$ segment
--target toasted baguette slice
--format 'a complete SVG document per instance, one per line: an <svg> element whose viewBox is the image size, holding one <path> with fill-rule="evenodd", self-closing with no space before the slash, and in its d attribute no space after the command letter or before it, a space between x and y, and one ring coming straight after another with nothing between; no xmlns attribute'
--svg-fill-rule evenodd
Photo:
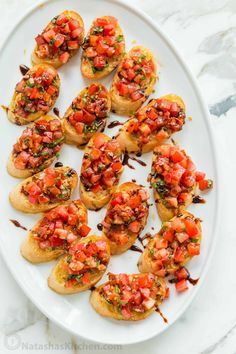
<svg viewBox="0 0 236 354"><path fill-rule="evenodd" d="M111 102L109 93L106 88L102 84L98 83L93 83L82 90L79 94L74 100L64 115L63 124L66 136L66 143L75 145L80 146L86 144L95 133L104 130L106 125L106 120L110 111L111 106ZM78 113L79 113L83 116L77 120ZM76 107L76 110L73 109L73 107ZM92 110L90 107L93 106ZM73 121L73 124L70 122Z"/></svg>
<svg viewBox="0 0 236 354"><path fill-rule="evenodd" d="M124 58L120 64L116 73L113 80L110 92L111 96L112 107L112 111L120 115L128 116L135 113L147 99L152 92L157 79L155 58L154 57L150 50L141 46L136 46L129 51ZM133 93L131 94L125 91L120 94L121 90L119 91L117 87L118 85L123 83L121 76L124 71L124 65L129 62L131 61L130 67L134 72L135 77L129 80L128 84L123 88L128 87L129 92L129 85L136 85ZM145 68L143 65L142 69L134 69L134 67L138 65L141 66L143 61L151 62L152 71L147 78ZM146 77L137 83L136 82L138 75L142 75L137 71L143 70L142 73ZM127 81L126 74L123 75L124 79ZM127 65L126 69L128 69L128 63ZM139 96L134 96L134 94ZM142 60L142 56L144 59Z"/></svg>
<svg viewBox="0 0 236 354"><path fill-rule="evenodd" d="M56 158L63 144L64 138L64 134L61 122L57 117L47 115L30 124L24 131L14 146L12 151L9 157L7 165L7 170L10 175L17 178L27 178L36 173L39 172L40 168L46 168L51 165ZM47 137L45 133L53 133L54 138L51 139L52 151L47 159L48 143L42 142L38 144L39 139L40 135L42 139ZM28 166L30 157L34 158L36 153L40 160L34 168ZM28 155L27 159L25 162L24 157L27 153ZM61 137L57 138L59 133L61 133ZM56 130L55 124L59 127ZM50 123L53 125L51 130ZM37 148L34 146L37 145Z"/></svg>
<svg viewBox="0 0 236 354"><path fill-rule="evenodd" d="M200 247L201 238L202 236L201 223L200 219L196 218L191 214L187 212L185 212L173 218L169 222L164 222L160 231L149 242L141 256L138 262L138 268L141 273L151 272L156 275L162 277L173 273L187 264L191 260L193 256L198 254ZM161 267L158 257L162 249L167 251L167 255ZM184 234L178 233L179 229L181 229L181 222L186 230ZM172 241L166 239L164 235L170 236L173 232L173 237ZM178 247L184 255L178 255L176 251ZM188 238L185 241L181 242L185 236ZM190 247L190 252L189 254L188 247ZM194 239L194 243L190 241ZM187 224L185 226L185 219Z"/></svg>
<svg viewBox="0 0 236 354"><path fill-rule="evenodd" d="M10 192L9 196L9 200L12 206L16 209L23 212L28 213L38 213L47 211L57 206L63 202L69 200L75 189L78 182L78 177L76 171L75 171L69 167L61 167L59 168L53 168L55 169L48 168L42 172L36 174L32 177L30 177L20 183ZM49 201L44 203L37 202L31 203L27 195L23 191L32 182L36 182L41 181L49 174L48 171L52 171L53 169L58 177L59 175L60 181L63 177L63 180L69 191L68 192L65 197L61 198L55 198L54 202ZM40 196L45 196L45 193L41 193ZM46 197L50 198L47 193ZM64 175L69 174L69 177ZM42 186L45 186L44 181Z"/></svg>
<svg viewBox="0 0 236 354"><path fill-rule="evenodd" d="M103 224L103 233L108 239L110 243L111 254L119 254L124 252L130 248L137 238L145 226L147 221L149 211L148 208L148 200L149 196L146 190L142 187L132 182L126 182L119 186L114 193L108 205L106 215ZM125 225L128 218L134 220L129 225ZM124 210L127 211L123 219ZM142 216L138 215L142 214Z"/></svg>
<svg viewBox="0 0 236 354"><path fill-rule="evenodd" d="M21 246L21 253L23 257L32 263L38 263L47 262L57 258L66 252L67 252L71 242L77 239L81 238L81 226L87 223L87 210L80 200L76 200L74 201L68 201L64 204L60 205L46 213L42 217L30 231ZM62 223L63 231L67 230L67 236L63 235L63 239L61 238L59 233L60 229L56 231L56 225L53 234L50 230L51 225L59 222ZM76 225L70 225L67 220L71 219L76 216Z"/></svg>
<svg viewBox="0 0 236 354"><path fill-rule="evenodd" d="M42 116L47 114L51 109L55 103L60 91L60 79L56 69L51 66L47 64L39 64L32 67L21 80L16 86L13 96L7 111L8 113L8 119L12 122L18 125L24 125L34 121ZM41 93L37 87L39 80L44 84L44 89ZM35 105L35 112L30 112L31 108L30 107L31 104ZM23 108L21 101L27 101L26 106L27 109ZM33 92L35 88L38 92ZM50 84L48 79L50 76ZM45 97L45 92L47 93L46 98ZM38 101L41 101L40 106ZM50 90L48 94L48 89Z"/></svg>
<svg viewBox="0 0 236 354"><path fill-rule="evenodd" d="M140 110L124 124L118 132L117 139L123 151L145 153L153 150L156 145L163 144L164 140L168 139L175 131L181 130L183 125L185 121L185 105L182 99L178 96L174 94L170 94L161 97L157 99L153 99L147 106L140 108ZM154 124L161 118L157 113L161 111L157 102L161 102L162 99L171 103L176 103L180 109L179 120L179 124L172 129L168 123L163 121L163 125L157 125L153 131L150 130L148 124L145 123L148 118L150 123ZM150 109L154 115L153 120L149 120ZM173 115L172 122L176 119ZM168 117L168 119L171 124L171 120Z"/></svg>
<svg viewBox="0 0 236 354"><path fill-rule="evenodd" d="M90 140L86 147L82 163L80 179L80 195L81 199L87 208L93 210L98 210L108 203L114 190L119 182L120 177L123 170L122 161L122 154L119 145L115 139L113 139L102 133L96 133ZM92 168L92 175L89 171L88 168ZM89 177L85 177L88 170L89 172ZM98 165L102 166L101 169L96 168Z"/></svg>
<svg viewBox="0 0 236 354"><path fill-rule="evenodd" d="M196 187L196 168L192 161L185 151L174 145L165 144L158 146L154 149L152 164L152 170L149 179L153 188L154 197L158 213L162 221L167 221L171 219L175 216L183 212L192 202ZM159 162L162 166L163 157L165 159L165 163L169 166L168 176L166 171L164 170L165 178L162 173L158 173L157 169L162 169L165 167L159 167ZM166 182L167 177L170 182ZM180 188L179 192L175 189ZM170 183L174 180L173 184ZM175 171L173 168L174 165Z"/></svg>
<svg viewBox="0 0 236 354"><path fill-rule="evenodd" d="M81 292L86 290L90 288L96 284L102 277L105 271L109 261L110 257L110 251L108 241L104 238L93 235L82 239L77 242L72 244L69 250L69 254L60 259L56 266L53 269L48 279L48 285L51 289L60 294L72 294ZM80 252L84 254L89 247L96 247L96 252L99 254L95 256L98 257L100 261L99 268L95 267L89 267L86 263L92 256L88 257L82 264L84 267L79 271L74 270L76 266L76 260L81 259ZM103 251L98 251L97 245L102 245ZM71 269L70 264L72 264L73 270ZM82 262L78 261L78 262L81 267L81 263ZM77 254L74 256L75 249ZM83 249L81 245L85 245ZM74 275L74 278L70 277ZM72 278L69 281L68 278ZM96 265L97 259L95 263Z"/></svg>
<svg viewBox="0 0 236 354"><path fill-rule="evenodd" d="M90 298L90 302L93 307L97 313L105 317L109 317L118 320L122 320L135 321L142 320L149 316L162 303L166 295L166 285L164 279L156 277L149 273L144 274L133 274L129 275L123 274L116 274L118 275L110 274L109 277L109 281L99 286L91 292ZM152 304L148 306L144 311L134 311L131 306L128 310L124 306L120 311L120 307L116 306L112 303L107 301L105 296L104 289L109 285L116 285L115 281L110 282L111 276L113 277L126 276L133 281L135 279L141 279L148 276L155 279L155 287L158 289L156 294L155 299L151 299ZM123 292L122 288L117 284L119 288L119 294ZM145 303L148 305L148 302Z"/></svg>
<svg viewBox="0 0 236 354"><path fill-rule="evenodd" d="M53 18L46 27L41 34L36 37L36 42L42 43L42 44L36 45L32 54L31 59L33 64L49 64L56 68L58 68L63 65L78 52L81 45L83 41L84 33L84 25L82 17L78 13L74 11L65 10L59 15ZM48 55L48 57L45 50L49 50L49 54L51 54L50 51L55 45L47 42L51 40L55 42L55 38L46 35L47 41L44 37L43 34L51 30L56 27L57 28L57 32L65 38L64 42L62 43L64 46L66 41L67 45L67 50L62 50L59 45L59 50L55 51L53 55ZM66 38L65 34L70 37L70 33L63 33L68 25L66 22L68 22L71 20L77 20L79 27L78 36L73 38ZM57 23L57 19L63 21L63 16L67 19L63 22L61 28ZM69 48L69 41L73 41L73 47ZM73 31L74 25L73 23L72 26L71 31ZM41 45L43 49L42 52L40 50ZM43 53L43 55L40 55L40 52ZM70 25L69 30L70 32Z"/></svg>
<svg viewBox="0 0 236 354"><path fill-rule="evenodd" d="M90 79L97 80L107 76L118 66L124 55L125 47L125 41L122 29L119 25L117 19L112 16L104 16L94 20L90 29L85 39L83 46L83 50L81 62L81 71L84 77ZM95 38L97 28L101 28L101 32L97 34L98 38L101 38L102 42L107 41L107 35L108 34L103 34L102 28L104 28L104 25L98 24L97 25L98 21L113 25L115 26L115 31L110 37L115 45L111 45L115 52L113 56L109 56L105 53L97 54L98 43L96 39L94 44L92 40ZM101 60L105 60L105 64L104 68L99 69L94 66L93 57L90 58L87 54L90 50L94 51L95 56L103 59ZM103 40L104 35L106 39ZM99 53L102 51L99 49Z"/></svg>

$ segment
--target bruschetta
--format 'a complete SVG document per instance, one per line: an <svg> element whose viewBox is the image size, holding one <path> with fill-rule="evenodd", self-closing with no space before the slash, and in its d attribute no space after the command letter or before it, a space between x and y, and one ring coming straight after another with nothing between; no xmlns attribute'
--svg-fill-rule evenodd
<svg viewBox="0 0 236 354"><path fill-rule="evenodd" d="M70 106L67 110L64 116L63 124L66 136L66 142L69 144L74 144L78 146L86 144L89 140L96 132L104 130L111 106L111 103L109 93L103 85L99 83L93 83L81 91L79 95L75 98Z"/></svg>
<svg viewBox="0 0 236 354"><path fill-rule="evenodd" d="M148 200L149 196L145 188L132 182L126 182L118 187L114 193L108 205L105 217L102 223L103 227L103 233L108 239L110 243L111 254L119 254L124 252L130 248L137 238L145 226L147 221L149 210Z"/></svg>
<svg viewBox="0 0 236 354"><path fill-rule="evenodd" d="M156 145L160 145L174 133L181 130L185 122L185 105L182 99L178 95L170 94L159 98L151 100L149 104L139 109L122 127L118 133L117 139L119 142L122 149L131 152L145 153L153 150Z"/></svg>
<svg viewBox="0 0 236 354"><path fill-rule="evenodd" d="M66 252L67 252L71 244L76 240L86 236L89 233L90 229L87 225L87 210L80 200L75 200L73 201L69 201L58 206L46 213L41 218L28 234L26 239L21 246L21 253L24 258L33 263L47 262L57 258Z"/></svg>
<svg viewBox="0 0 236 354"><path fill-rule="evenodd" d="M196 175L196 168L190 157L186 153L186 152L179 147L174 145L165 144L156 147L154 150L153 157L152 168L148 178L153 189L155 201L158 213L162 221L167 221L185 210L192 201L197 186Z"/></svg>
<svg viewBox="0 0 236 354"><path fill-rule="evenodd" d="M167 290L164 278L159 278L150 273L142 274L113 274L109 273L109 280L92 291L90 297L90 302L96 312L103 316L113 318L117 320L121 320L136 321L144 319L159 307L165 298Z"/></svg>
<svg viewBox="0 0 236 354"><path fill-rule="evenodd" d="M78 181L78 177L76 171L69 167L64 167L52 168L48 167L42 172L36 174L20 183L10 192L9 199L12 206L18 210L27 213L38 213L47 211L70 199L76 187Z"/></svg>
<svg viewBox="0 0 236 354"><path fill-rule="evenodd" d="M128 116L135 113L147 99L152 92L157 79L155 60L152 53L147 49L141 46L136 46L128 52L120 64L113 80L110 92L112 105L112 111L120 115L126 115Z"/></svg>
<svg viewBox="0 0 236 354"><path fill-rule="evenodd" d="M23 77L20 82L17 83L11 102L8 108L8 116L9 120L18 125L24 125L29 123L48 113L55 103L59 95L60 85L60 79L56 69L49 65L45 64L40 64L32 67Z"/></svg>
<svg viewBox="0 0 236 354"><path fill-rule="evenodd" d="M94 286L102 277L106 269L110 259L110 251L108 242L105 238L92 235L72 243L69 249L68 254L61 258L57 264L53 269L48 279L48 286L57 293L64 294L72 294L84 291Z"/></svg>
<svg viewBox="0 0 236 354"><path fill-rule="evenodd" d="M20 137L14 145L8 161L7 167L8 173L14 177L21 178L26 178L46 168L58 157L65 138L61 122L57 117L47 116L43 116L33 123L32 123L25 129Z"/></svg>
<svg viewBox="0 0 236 354"><path fill-rule="evenodd" d="M100 79L110 74L119 64L123 57L125 49L125 41L123 33L116 18L112 16L104 16L95 19L93 22L88 34L85 38L83 44L83 51L81 65L81 72L86 78L95 80Z"/></svg>
<svg viewBox="0 0 236 354"><path fill-rule="evenodd" d="M96 133L90 140L86 148L82 162L80 178L80 195L83 202L88 209L97 210L103 207L110 199L112 194L118 183L123 170L122 159L122 154L119 145L115 139L113 139L102 133Z"/></svg>
<svg viewBox="0 0 236 354"><path fill-rule="evenodd" d="M149 242L141 256L138 263L139 271L144 273L151 272L160 277L164 277L170 274L172 274L184 267L191 259L193 257L200 254L201 228L201 224L200 219L196 218L191 214L187 212L182 213L184 214L180 214L169 221L163 223L160 231Z"/></svg>
<svg viewBox="0 0 236 354"><path fill-rule="evenodd" d="M79 14L74 11L70 11L66 10L57 16L54 17L45 28L35 39L36 45L32 54L32 60L33 64L49 64L56 68L57 68L68 62L69 59L75 55L78 51L83 41L84 33L84 25L83 20Z"/></svg>

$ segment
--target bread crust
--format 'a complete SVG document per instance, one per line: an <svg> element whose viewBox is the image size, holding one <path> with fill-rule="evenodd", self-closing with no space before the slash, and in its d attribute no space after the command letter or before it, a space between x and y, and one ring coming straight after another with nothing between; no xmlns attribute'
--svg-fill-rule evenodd
<svg viewBox="0 0 236 354"><path fill-rule="evenodd" d="M128 116L134 114L141 106L147 99L151 94L157 79L156 70L156 61L153 55L150 50L142 46L137 46L131 49L131 51L134 49L140 49L141 51L148 59L153 61L154 65L154 74L151 75L150 81L144 92L144 97L141 98L135 101L126 98L120 95L116 87L116 83L120 81L119 74L122 68L122 62L121 62L115 75L112 84L110 91L111 97L112 107L112 111L120 115ZM125 55L124 60L129 57L129 52Z"/></svg>
<svg viewBox="0 0 236 354"><path fill-rule="evenodd" d="M37 45L36 45L31 56L31 60L33 65L38 64L48 64L54 67L54 68L58 68L64 65L59 59L59 57L58 57L51 59L48 58L48 59L39 58L36 52L37 52ZM84 23L82 18L78 12L66 10L62 13L69 17L78 21L80 25L83 29L81 36L84 37ZM77 54L80 48L80 45L79 48L76 50L69 51L70 55L70 58Z"/></svg>
<svg viewBox="0 0 236 354"><path fill-rule="evenodd" d="M39 205L30 203L27 197L23 194L21 190L23 186L29 182L31 182L33 177L36 178L43 172L41 172L31 177L30 177L20 183L10 192L9 196L9 200L13 208L20 211L27 213L33 213L31 214L45 212L61 204L60 202L52 203L47 203ZM71 176L67 178L70 179L72 183L71 190L71 195L72 195L77 185L78 181L78 177L76 173L75 173ZM59 170L67 171L71 168L63 166L65 167L62 167L56 169Z"/></svg>
<svg viewBox="0 0 236 354"><path fill-rule="evenodd" d="M108 237L108 233L109 229L108 229L103 226L103 233L107 238L109 240L111 252L112 255L120 254L128 250L133 245L137 238L144 228L147 222L148 215L148 211L147 214L142 218L141 222L141 226L142 226L139 232L138 233L130 232L126 226L126 234L128 235L129 239L128 243L122 244L118 244L114 241L112 240ZM125 182L117 188L115 192L120 192L125 191L129 192L131 190L139 190L140 186L135 183L131 182ZM109 205L108 203L107 210L112 209L112 207L110 203Z"/></svg>
<svg viewBox="0 0 236 354"><path fill-rule="evenodd" d="M42 116L46 116L46 113L42 111L38 111L34 113L30 113L27 117L23 117L14 112L17 107L17 103L21 98L22 94L15 91L14 92L14 93L11 101L7 111L8 117L9 120L13 123L19 125L24 125L32 122L36 120ZM45 70L49 70L54 73L55 77L55 82L58 89L58 94L59 96L60 88L60 78L55 68L50 65L43 63L41 64L37 64L32 67L27 73L27 75L35 71L40 67ZM52 108L55 103L58 96L53 100L53 101L50 107L50 109Z"/></svg>
<svg viewBox="0 0 236 354"><path fill-rule="evenodd" d="M137 312L133 311L131 312L131 316L129 319L125 318L122 314L116 307L111 304L109 304L101 294L101 289L106 285L110 283L108 282L107 282L99 286L94 290L91 292L90 299L90 303L97 313L101 315L102 316L112 318L118 320L138 321L147 318L162 302L165 296L166 291L166 287L164 279L160 278L159 277L159 281L161 285L160 292L159 301L157 301L156 307L154 307L144 312Z"/></svg>
<svg viewBox="0 0 236 354"><path fill-rule="evenodd" d="M150 252L154 247L156 238L163 238L159 234L158 232L154 237L154 238L149 241L138 261L138 268L141 273L152 272L154 275L156 272L155 267L152 260L150 256ZM193 257L194 256L189 256L184 259L186 260L177 264L172 264L167 266L167 270L168 274L172 274L177 270L180 268L184 267ZM200 243L202 235L201 223L199 219L195 219L198 227L200 231L200 235L198 236L199 240ZM184 218L188 216L194 218L194 217L191 213L187 212L183 212L181 218ZM170 222L176 219L178 217L174 216L170 221Z"/></svg>
<svg viewBox="0 0 236 354"><path fill-rule="evenodd" d="M112 187L108 188L105 190L100 191L97 193L95 193L91 191L86 191L84 186L81 180L79 186L81 199L87 208L93 210L98 210L108 203L110 199L112 194L115 190L117 187L123 168L122 169L119 173L115 182ZM95 133L90 140L85 149L84 155L85 154L89 153L93 146L94 146L93 142L97 134L103 135L103 136L106 141L110 141L111 139L110 137L102 133Z"/></svg>
<svg viewBox="0 0 236 354"><path fill-rule="evenodd" d="M99 271L97 269L91 277L91 281L87 284L81 284L83 285L78 284L73 287L65 287L65 281L64 279L67 274L67 272L63 269L63 265L66 261L67 256L63 256L52 270L51 273L48 278L48 285L51 289L59 294L73 294L81 292L89 289L95 285L102 277L107 269L103 270L105 271ZM99 240L107 240L103 237L100 237L93 235L81 239L78 243L82 243L86 242L90 240L93 242ZM109 253L109 245L107 242L107 248Z"/></svg>
<svg viewBox="0 0 236 354"><path fill-rule="evenodd" d="M121 128L118 133L116 138L119 143L121 147L122 151L132 152L136 152L145 153L152 151L155 147L156 145L160 145L163 144L163 140L159 140L156 138L156 134L150 135L149 137L150 139L147 144L139 145L138 141L133 135L129 133L127 129L130 124L137 120L133 117L131 117ZM158 99L165 99L169 101L177 103L179 107L185 110L185 105L181 97L174 94L169 94L167 95L162 96ZM155 99L154 98L147 106L140 108L141 112L146 110L148 106L149 107L152 107L155 101ZM172 134L169 134L166 139L168 139L171 135Z"/></svg>
<svg viewBox="0 0 236 354"><path fill-rule="evenodd" d="M63 125L66 137L66 143L69 144L75 145L79 147L84 145L87 144L90 139L95 133L91 132L91 133L84 134L86 133L78 134L76 130L72 124L67 119L73 111L72 107L72 103L68 108L64 115L63 120ZM107 94L107 113L109 114L111 107L111 101L110 96L108 91ZM103 119L103 124L100 126L98 131L103 131L105 127L106 123L106 119L107 118ZM86 87L80 92L78 96L82 97L86 91L88 87ZM100 83L95 83L93 84L101 85ZM105 90L105 86L102 85L103 87Z"/></svg>
<svg viewBox="0 0 236 354"><path fill-rule="evenodd" d="M7 166L7 170L10 175L17 178L27 178L31 176L36 173L38 172L33 169L17 169L15 166L14 162L15 160L13 152L12 151L8 159ZM56 155L49 159L44 161L44 167L46 168L50 166L56 158ZM56 117L55 117L47 115L43 117L44 120L49 121L57 119L60 123L60 120ZM35 122L28 125L29 128L33 127L35 124ZM62 125L61 128L63 129Z"/></svg>
<svg viewBox="0 0 236 354"><path fill-rule="evenodd" d="M122 53L109 59L109 63L107 67L100 71L93 72L92 67L91 61L86 57L85 51L83 51L81 61L81 71L82 75L88 79L95 80L99 80L109 75L119 64L124 56L124 54ZM117 24L115 34L115 36L124 36L123 32L119 24ZM91 30L95 21L95 19L88 33L87 37L89 37L91 33ZM107 19L110 16L102 16L101 18Z"/></svg>

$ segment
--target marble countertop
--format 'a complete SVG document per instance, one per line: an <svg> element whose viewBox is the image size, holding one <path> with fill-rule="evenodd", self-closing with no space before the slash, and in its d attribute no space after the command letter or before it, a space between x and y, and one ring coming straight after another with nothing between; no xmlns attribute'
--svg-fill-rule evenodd
<svg viewBox="0 0 236 354"><path fill-rule="evenodd" d="M191 305L180 319L165 332L157 337L140 344L118 348L94 344L72 336L59 328L38 311L23 293L14 280L0 257L1 290L0 295L0 353L6 353L14 351L20 354L25 353L58 353L62 354L85 353L98 351L102 353L109 352L129 353L168 354L236 354L236 309L235 305L236 283L233 270L236 269L236 259L235 255L236 243L235 231L233 226L234 214L234 206L232 202L236 192L231 189L231 179L236 169L236 162L233 158L236 150L236 143L234 135L236 106L236 0L230 0L144 0L129 0L130 3L148 13L162 28L174 42L190 68L197 78L201 90L210 109L212 128L216 136L221 172L221 192L223 210L221 210L222 220L220 227L218 240L210 268L206 277L205 281ZM36 0L0 0L1 19L0 24L0 45L16 20L31 6L40 1Z"/></svg>

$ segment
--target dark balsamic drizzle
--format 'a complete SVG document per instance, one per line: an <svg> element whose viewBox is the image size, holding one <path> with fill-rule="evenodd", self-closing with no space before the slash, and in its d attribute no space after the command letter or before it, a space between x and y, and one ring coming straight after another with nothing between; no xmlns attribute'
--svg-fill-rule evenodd
<svg viewBox="0 0 236 354"><path fill-rule="evenodd" d="M55 163L55 167L62 167L63 165L63 163L58 161L58 162Z"/></svg>
<svg viewBox="0 0 236 354"><path fill-rule="evenodd" d="M130 180L134 183L136 183L136 180L134 179Z"/></svg>
<svg viewBox="0 0 236 354"><path fill-rule="evenodd" d="M97 226L98 230L102 231L103 227L102 223L101 223L97 224Z"/></svg>
<svg viewBox="0 0 236 354"><path fill-rule="evenodd" d="M205 199L204 199L200 196L199 195L195 195L193 198L193 201L192 202L196 204L201 203L199 204L203 204L206 203Z"/></svg>
<svg viewBox="0 0 236 354"><path fill-rule="evenodd" d="M159 313L165 323L168 323L168 321L166 317L165 318L163 314L158 307L154 310Z"/></svg>
<svg viewBox="0 0 236 354"><path fill-rule="evenodd" d="M96 289L96 287L95 286L91 286L90 289L92 291Z"/></svg>
<svg viewBox="0 0 236 354"><path fill-rule="evenodd" d="M142 249L135 245L132 245L129 249L136 252L142 253L144 251Z"/></svg>
<svg viewBox="0 0 236 354"><path fill-rule="evenodd" d="M138 239L142 246L145 248L146 246L143 241L147 239L149 241L152 237L151 233L146 233L145 235L141 237L142 236L138 236Z"/></svg>
<svg viewBox="0 0 236 354"><path fill-rule="evenodd" d="M122 163L123 165L127 165L129 168L134 169L135 169L134 166L130 165L129 163L129 159L130 159L137 162L142 166L147 166L147 164L143 161L133 156L131 156L126 152L125 151Z"/></svg>
<svg viewBox="0 0 236 354"><path fill-rule="evenodd" d="M16 220L12 219L9 220L18 228L20 228L27 231L27 228L20 224L21 223Z"/></svg>
<svg viewBox="0 0 236 354"><path fill-rule="evenodd" d="M23 64L21 64L20 66L19 64L19 68L20 70L22 75L24 75L31 69L29 67Z"/></svg>
<svg viewBox="0 0 236 354"><path fill-rule="evenodd" d="M118 126L122 125L121 126L125 123L120 122L117 120L110 122L107 127L107 128L111 129L117 126Z"/></svg>
<svg viewBox="0 0 236 354"><path fill-rule="evenodd" d="M190 277L189 276L188 280L193 286L197 284L199 280L199 278L195 279L193 279Z"/></svg>
<svg viewBox="0 0 236 354"><path fill-rule="evenodd" d="M56 107L54 107L53 110L54 114L58 117L60 117L60 113L58 108Z"/></svg>

